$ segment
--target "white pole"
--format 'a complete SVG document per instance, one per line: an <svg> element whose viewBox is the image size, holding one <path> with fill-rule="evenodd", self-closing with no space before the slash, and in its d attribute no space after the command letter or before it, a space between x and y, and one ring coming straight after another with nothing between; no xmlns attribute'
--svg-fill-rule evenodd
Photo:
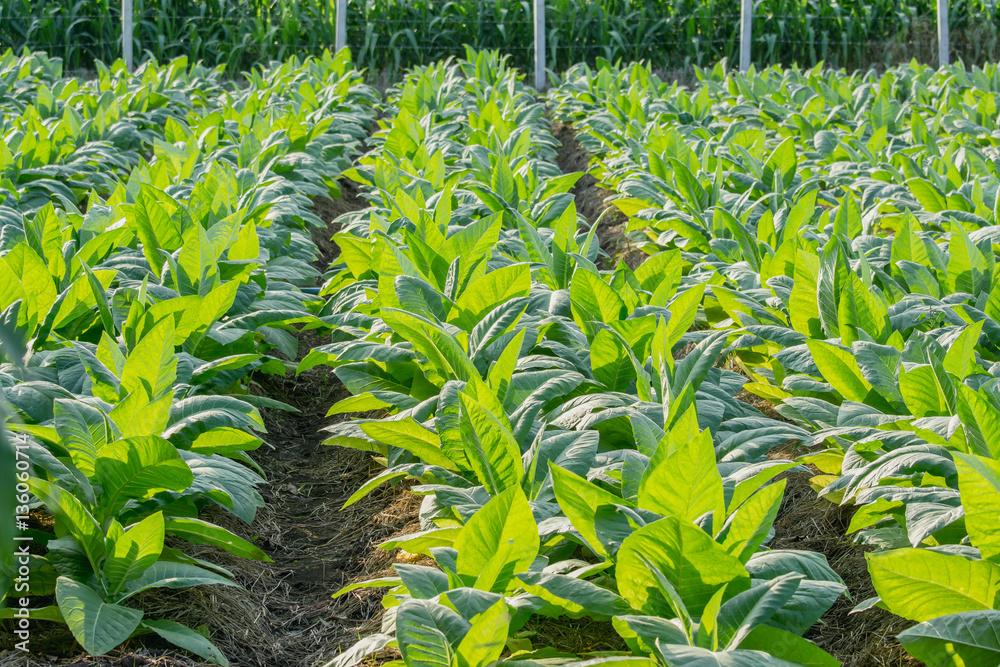
<svg viewBox="0 0 1000 667"><path fill-rule="evenodd" d="M938 35L939 45L939 66L947 66L950 62L949 27L949 11L948 0L937 0Z"/></svg>
<svg viewBox="0 0 1000 667"><path fill-rule="evenodd" d="M347 43L347 0L336 0L336 20L335 43L336 51L339 51L345 47Z"/></svg>
<svg viewBox="0 0 1000 667"><path fill-rule="evenodd" d="M130 73L133 71L133 14L132 12L133 4L132 0L122 0L122 52L127 71Z"/></svg>
<svg viewBox="0 0 1000 667"><path fill-rule="evenodd" d="M545 89L546 85L546 55L545 10L546 12L545 0L534 0L534 29L535 51L535 86L536 90L541 91Z"/></svg>
<svg viewBox="0 0 1000 667"><path fill-rule="evenodd" d="M749 70L751 63L752 15L753 17L753 0L742 0L741 5L740 44L740 71L745 72Z"/></svg>

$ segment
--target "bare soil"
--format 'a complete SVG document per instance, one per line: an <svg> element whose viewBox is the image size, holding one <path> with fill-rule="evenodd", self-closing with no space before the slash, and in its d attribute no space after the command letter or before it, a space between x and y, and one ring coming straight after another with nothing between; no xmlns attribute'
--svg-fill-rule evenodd
<svg viewBox="0 0 1000 667"><path fill-rule="evenodd" d="M628 218L606 200L615 193L600 187L596 178L589 173L585 173L571 191L575 196L577 211L592 225L597 224L597 236L606 255L598 264L603 269L612 269L622 260L631 268L636 268L646 257L645 253L635 247L625 234ZM561 142L557 152L557 163L563 173L587 172L590 165L590 155L576 140L576 132L571 125L556 121L552 124L554 136Z"/></svg>

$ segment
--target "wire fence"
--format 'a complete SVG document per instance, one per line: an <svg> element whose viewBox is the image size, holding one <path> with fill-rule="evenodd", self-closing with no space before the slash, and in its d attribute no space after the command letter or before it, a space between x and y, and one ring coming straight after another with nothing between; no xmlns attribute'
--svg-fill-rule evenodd
<svg viewBox="0 0 1000 667"><path fill-rule="evenodd" d="M734 63L739 59L741 0L548 0L545 10L545 64L555 72L576 63L606 60L648 60L659 70L675 70L709 65L725 57ZM162 61L183 55L210 65L225 64L232 73L292 55L314 54L336 45L336 0L133 0L133 50L139 60L151 57ZM812 66L819 62L850 69L887 66L914 59L928 63L938 62L937 0L882 0L830 2L817 0L755 0L752 11L750 57L758 67L773 64ZM531 0L351 0L346 4L347 40L357 64L375 77L394 79L405 68L464 53L464 45L508 52L514 65L531 72L534 65L534 18ZM121 0L0 0L0 48L41 50L62 59L68 69L91 69L95 60L110 62L122 56ZM1000 14L995 0L967 0L954 3L950 9L951 55L969 65L1000 58Z"/></svg>

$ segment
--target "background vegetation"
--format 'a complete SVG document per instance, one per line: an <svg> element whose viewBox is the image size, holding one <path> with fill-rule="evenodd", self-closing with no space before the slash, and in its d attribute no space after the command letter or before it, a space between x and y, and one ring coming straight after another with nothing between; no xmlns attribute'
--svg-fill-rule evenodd
<svg viewBox="0 0 1000 667"><path fill-rule="evenodd" d="M547 22L548 67L557 72L579 62L594 62L597 58L652 61L654 68L671 70L712 63L724 57L733 58L738 48L738 0L549 0ZM334 43L334 0L135 0L137 53L149 54L162 61L183 54L212 65L225 63L232 72L296 53L317 53ZM754 61L758 66L776 64L811 66L822 59L834 67L861 68L910 61L933 62L936 58L935 2L891 0L829 2L814 0L757 0L754 21ZM530 0L350 0L349 42L359 66L392 79L405 67L461 54L463 45L502 49L512 56L512 65L531 71L533 37ZM90 68L95 58L109 63L120 55L120 0L0 0L0 48L27 46L63 58L68 68ZM953 55L970 64L997 59L1000 22L996 0L956 0L951 5Z"/></svg>

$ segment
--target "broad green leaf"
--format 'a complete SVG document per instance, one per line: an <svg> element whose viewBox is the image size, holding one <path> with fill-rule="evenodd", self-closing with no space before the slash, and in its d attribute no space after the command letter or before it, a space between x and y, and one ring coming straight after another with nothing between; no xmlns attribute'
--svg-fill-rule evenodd
<svg viewBox="0 0 1000 667"><path fill-rule="evenodd" d="M659 592L655 576L642 561L643 556L661 571L674 587L693 617L699 617L719 586L728 584L730 593L736 594L749 588L749 578L741 563L697 526L675 517L668 517L641 527L624 541L619 551L616 571L620 593L638 610L656 615L673 614L672 608Z"/></svg>
<svg viewBox="0 0 1000 667"><path fill-rule="evenodd" d="M142 626L151 630L164 639L173 644L191 652L211 663L221 665L225 667L230 664L222 653L208 638L181 624L170 620L147 620L142 622Z"/></svg>
<svg viewBox="0 0 1000 667"><path fill-rule="evenodd" d="M692 523L707 512L713 512L716 525L721 527L725 514L725 504L722 480L718 469L711 434L707 429L696 437L674 440L672 451L666 456L654 456L641 480L639 488L639 507L653 511L665 516L674 516Z"/></svg>
<svg viewBox="0 0 1000 667"><path fill-rule="evenodd" d="M995 608L1000 590L1000 565L987 561L973 561L958 555L943 554L922 549L900 549L866 554L875 590L892 613L919 622L954 613Z"/></svg>
<svg viewBox="0 0 1000 667"><path fill-rule="evenodd" d="M105 556L106 551L105 534L100 525L86 508L74 495L47 481L32 477L28 482L31 492L43 502L48 510L60 521L64 522L66 529L81 545L93 568L97 570Z"/></svg>
<svg viewBox="0 0 1000 667"><path fill-rule="evenodd" d="M657 641L664 644L684 644L689 640L683 631L673 620L651 616L623 615L614 617L613 624L615 629L633 651L650 654L656 650Z"/></svg>
<svg viewBox="0 0 1000 667"><path fill-rule="evenodd" d="M525 572L517 576L526 591L535 595L560 608L563 614L571 618L591 617L600 620L607 620L613 616L626 613L630 610L628 603L616 593L583 579L562 574L535 572Z"/></svg>
<svg viewBox="0 0 1000 667"><path fill-rule="evenodd" d="M930 620L910 628L896 636L908 653L930 667L971 667L975 665L989 665L1000 664L1000 611L984 610L944 615Z"/></svg>
<svg viewBox="0 0 1000 667"><path fill-rule="evenodd" d="M457 613L439 603L423 600L407 599L399 606L396 618L396 635L403 658L407 664L422 667L455 667L456 658L455 649L472 626Z"/></svg>
<svg viewBox="0 0 1000 667"><path fill-rule="evenodd" d="M584 268L578 268L573 275L570 287L570 296L574 314L578 321L585 323L591 321L606 323L615 322L624 317L626 308L625 303L612 287L602 280L600 276Z"/></svg>
<svg viewBox="0 0 1000 667"><path fill-rule="evenodd" d="M819 258L807 250L800 248L796 255L794 274L794 284L792 290L788 309L790 322L795 330L812 338L821 338L823 333L817 296L818 288Z"/></svg>
<svg viewBox="0 0 1000 667"><path fill-rule="evenodd" d="M781 505L786 483L785 479L764 488L751 496L733 514L722 544L727 550L745 564L767 538L772 528Z"/></svg>
<svg viewBox="0 0 1000 667"><path fill-rule="evenodd" d="M56 597L61 613L73 635L88 654L97 656L106 654L130 637L140 624L143 615L142 611L109 603L102 599L98 592L86 585L64 576L57 579Z"/></svg>
<svg viewBox="0 0 1000 667"><path fill-rule="evenodd" d="M488 272L483 276L471 282L455 302L455 315L449 317L449 321L453 321L469 332L486 314L498 306L516 298L528 296L531 286L531 273L528 264L516 264Z"/></svg>
<svg viewBox="0 0 1000 667"><path fill-rule="evenodd" d="M659 654L669 667L797 667L800 663L786 661L773 656L766 652L749 650L735 650L715 653L703 648L690 646L670 645L659 645Z"/></svg>
<svg viewBox="0 0 1000 667"><path fill-rule="evenodd" d="M608 330L602 329L595 335L590 348L590 362L595 379L605 385L609 391L626 391L630 382L634 381L636 377L635 369L628 351L620 339Z"/></svg>
<svg viewBox="0 0 1000 667"><path fill-rule="evenodd" d="M77 400L67 399L56 399L54 403L54 416L55 428L59 436L60 442L69 452L74 465L87 476L93 476L98 451L106 445L109 439L113 437L107 418L100 409Z"/></svg>
<svg viewBox="0 0 1000 667"><path fill-rule="evenodd" d="M440 439L434 432L426 429L411 417L402 420L380 421L372 421L363 423L360 428L370 437L379 442L409 451L419 459L431 465L436 465L449 470L458 470L456 463L447 457L441 450Z"/></svg>
<svg viewBox="0 0 1000 667"><path fill-rule="evenodd" d="M603 505L614 505L622 502L620 498L577 475L556 465L550 464L554 491L560 508L590 548L599 556L606 557L611 556L596 535L595 520L598 508Z"/></svg>
<svg viewBox="0 0 1000 667"><path fill-rule="evenodd" d="M108 582L111 594L116 594L127 581L138 578L146 569L160 558L164 544L164 523L162 511L151 515L128 529L109 546L103 572Z"/></svg>
<svg viewBox="0 0 1000 667"><path fill-rule="evenodd" d="M468 382L474 377L479 378L479 373L458 340L437 324L419 316L398 309L382 308L381 315L386 324L406 340L413 344L414 348L426 357L433 368L439 374L441 383L448 380L456 379Z"/></svg>
<svg viewBox="0 0 1000 667"><path fill-rule="evenodd" d="M987 456L995 460L1000 460L1000 411L995 408L984 393L977 392L967 385L963 383L958 385L958 414L966 431L968 443L975 453L983 456Z"/></svg>
<svg viewBox="0 0 1000 667"><path fill-rule="evenodd" d="M852 353L834 345L816 340L808 340L807 345L818 368L824 379L832 385L846 399L863 403L872 386L864 377Z"/></svg>
<svg viewBox="0 0 1000 667"><path fill-rule="evenodd" d="M155 588L164 588L177 589L203 585L213 585L238 586L235 582L221 574L190 563L161 560L148 567L139 578L128 582L125 587L126 597L131 597L143 591Z"/></svg>
<svg viewBox="0 0 1000 667"><path fill-rule="evenodd" d="M789 574L759 584L734 596L720 607L718 619L720 645L729 650L737 648L754 628L767 623L775 613L789 601L796 591L803 576L796 574Z"/></svg>
<svg viewBox="0 0 1000 667"><path fill-rule="evenodd" d="M510 623L510 618L505 600L500 600L473 619L471 627L457 647L457 655L458 667L479 667L491 664L498 660L506 645Z"/></svg>
<svg viewBox="0 0 1000 667"><path fill-rule="evenodd" d="M742 650L754 650L768 653L777 658L787 660L793 663L807 667L840 667L842 663L821 648L801 637L782 629L765 626L755 627L743 640L738 647Z"/></svg>
<svg viewBox="0 0 1000 667"><path fill-rule="evenodd" d="M866 284L852 271L840 294L838 316L842 345L849 346L858 339L859 331L866 332L875 342L883 342L891 327L889 320L888 309L881 295L873 291L874 287Z"/></svg>
<svg viewBox="0 0 1000 667"><path fill-rule="evenodd" d="M1000 524L997 519L1000 515L1000 462L982 457L959 453L955 453L955 462L958 473L959 488L965 517L965 526L972 544L979 549L984 559L995 561L1000 560Z"/></svg>
<svg viewBox="0 0 1000 667"><path fill-rule="evenodd" d="M790 188L796 175L797 163L797 157L794 138L790 136L775 148L765 163L761 180L770 187L774 181L775 174L779 175L785 188Z"/></svg>
<svg viewBox="0 0 1000 667"><path fill-rule="evenodd" d="M108 445L99 452L95 465L96 475L102 486L101 507L105 518L115 517L129 500L145 500L162 491L184 491L193 483L194 477L190 469L170 442L154 435L122 439Z"/></svg>
<svg viewBox="0 0 1000 667"><path fill-rule="evenodd" d="M463 528L455 541L455 547L458 551L457 565L459 574L479 578L482 584L477 581L477 588L503 591L507 584L514 575L527 569L537 556L540 542L537 527L527 500L519 485L515 485L498 494L472 516Z"/></svg>
<svg viewBox="0 0 1000 667"><path fill-rule="evenodd" d="M499 493L520 483L524 473L520 450L510 430L486 407L474 399L463 393L460 397L462 411L461 416L462 443L469 461L474 471L490 493Z"/></svg>
<svg viewBox="0 0 1000 667"><path fill-rule="evenodd" d="M129 393L141 388L145 391L150 401L160 397L162 393L171 387L176 377L177 361L174 345L175 330L173 317L166 317L141 339L128 356L121 377L122 391Z"/></svg>
<svg viewBox="0 0 1000 667"><path fill-rule="evenodd" d="M199 519L187 517L171 517L166 520L165 528L166 534L182 538L192 543L213 545L221 548L237 556L250 559L271 562L270 558L261 550L244 539L221 527Z"/></svg>

